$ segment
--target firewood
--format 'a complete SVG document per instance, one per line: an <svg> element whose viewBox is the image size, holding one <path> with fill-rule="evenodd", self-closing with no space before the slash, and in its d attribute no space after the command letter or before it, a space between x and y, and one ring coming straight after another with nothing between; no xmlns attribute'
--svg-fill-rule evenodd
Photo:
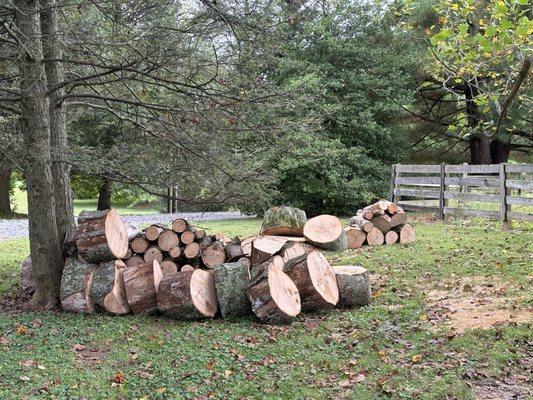
<svg viewBox="0 0 533 400"><path fill-rule="evenodd" d="M391 216L397 213L398 209L398 207L395 203L389 202L386 212Z"/></svg>
<svg viewBox="0 0 533 400"><path fill-rule="evenodd" d="M395 231L391 230L392 231L387 232L385 236L385 244L389 245L397 243L399 236Z"/></svg>
<svg viewBox="0 0 533 400"><path fill-rule="evenodd" d="M163 275L166 275L170 273L174 273L178 272L178 267L176 263L173 260L169 259L165 259L160 263L160 267Z"/></svg>
<svg viewBox="0 0 533 400"><path fill-rule="evenodd" d="M366 211L361 209L357 211L356 216L358 216L364 218L364 219L369 221L373 218L374 214L370 211Z"/></svg>
<svg viewBox="0 0 533 400"><path fill-rule="evenodd" d="M163 226L157 224L153 224L145 229L144 233L147 240L152 241L157 241L160 235L164 230Z"/></svg>
<svg viewBox="0 0 533 400"><path fill-rule="evenodd" d="M125 258L124 256L124 260L131 258L133 255L134 254L130 246L128 246L128 248Z"/></svg>
<svg viewBox="0 0 533 400"><path fill-rule="evenodd" d="M361 247L365 241L367 234L357 226L350 227L344 228L347 238L348 243L347 244L347 249L357 249Z"/></svg>
<svg viewBox="0 0 533 400"><path fill-rule="evenodd" d="M194 232L190 230L187 230L183 232L180 237L182 243L186 245L193 243L196 237Z"/></svg>
<svg viewBox="0 0 533 400"><path fill-rule="evenodd" d="M249 298L246 293L246 289L250 281L250 272L248 263L244 262L230 262L216 265L214 269L214 279L217 296L222 318L244 316L251 314L251 306Z"/></svg>
<svg viewBox="0 0 533 400"><path fill-rule="evenodd" d="M157 294L160 282L162 278L162 272L159 264L157 260L124 269L123 275L126 297L129 305L134 314L149 314L157 311Z"/></svg>
<svg viewBox="0 0 533 400"><path fill-rule="evenodd" d="M379 229L383 234L387 233L391 228L391 217L385 214L381 215L379 215L374 217L372 221L373 224L375 228Z"/></svg>
<svg viewBox="0 0 533 400"><path fill-rule="evenodd" d="M134 255L128 259L125 260L125 263L127 267L132 267L138 265L144 264L145 262L142 256L138 255Z"/></svg>
<svg viewBox="0 0 533 400"><path fill-rule="evenodd" d="M337 217L330 215L322 215L309 219L304 227L304 235L309 242L317 246L328 250L339 251L347 250L347 238L340 221Z"/></svg>
<svg viewBox="0 0 533 400"><path fill-rule="evenodd" d="M183 252L184 256L189 260L197 258L200 254L200 247L198 243L194 242L187 245L186 246Z"/></svg>
<svg viewBox="0 0 533 400"><path fill-rule="evenodd" d="M337 281L333 270L330 265L321 252L313 249L304 260L293 263L289 259L285 264L283 270L292 280L298 289L301 301L301 307L303 311L312 311L331 308L335 306L339 299L339 293Z"/></svg>
<svg viewBox="0 0 533 400"><path fill-rule="evenodd" d="M144 235L142 235L133 239L130 243L130 245L132 249L135 254L142 254L149 248L150 244L148 240L146 239Z"/></svg>
<svg viewBox="0 0 533 400"><path fill-rule="evenodd" d="M230 243L226 245L225 249L227 257L227 262L232 262L237 260L243 256L243 251L241 245L241 241L240 239L237 235Z"/></svg>
<svg viewBox="0 0 533 400"><path fill-rule="evenodd" d="M215 240L220 242L225 245L231 242L232 240L223 233L217 233L213 236Z"/></svg>
<svg viewBox="0 0 533 400"><path fill-rule="evenodd" d="M363 208L363 211L367 211L372 212L374 216L379 215L383 215L388 208L390 202L389 202L385 200L380 200L368 206Z"/></svg>
<svg viewBox="0 0 533 400"><path fill-rule="evenodd" d="M305 256L309 253L314 250L313 246L307 243L295 242L287 242L282 249L279 254L284 261L285 262L296 259L298 257Z"/></svg>
<svg viewBox="0 0 533 400"><path fill-rule="evenodd" d="M374 224L370 221L366 219L361 216L355 216L350 219L349 224L351 226L356 226L360 228L363 232L368 233L374 226Z"/></svg>
<svg viewBox="0 0 533 400"><path fill-rule="evenodd" d="M135 238L142 234L141 233L137 226L134 225L130 223L124 223L126 230L128 239L130 242Z"/></svg>
<svg viewBox="0 0 533 400"><path fill-rule="evenodd" d="M251 257L252 249L252 247L253 239L254 241L257 236L251 236L246 238L241 241L241 246L243 251L243 255L247 257Z"/></svg>
<svg viewBox="0 0 533 400"><path fill-rule="evenodd" d="M92 212L86 211L82 211L78 218L78 228L76 234L76 245L78 249L79 255L82 259L90 263L97 263L114 259L121 259L125 257L128 249L128 239L125 226L120 216L116 210L112 209L110 210Z"/></svg>
<svg viewBox="0 0 533 400"><path fill-rule="evenodd" d="M257 272L252 278L246 292L248 294L251 304L253 313L264 323L271 324L281 324L290 322L301 312L300 296L297 288L293 281L279 268L271 267L271 265L266 265Z"/></svg>
<svg viewBox="0 0 533 400"><path fill-rule="evenodd" d="M382 232L378 229L377 228L373 228L367 235L367 243L372 246L377 245L382 245L384 242L384 236Z"/></svg>
<svg viewBox="0 0 533 400"><path fill-rule="evenodd" d="M150 261L156 260L160 263L163 259L163 254L160 248L154 245L154 246L149 247L144 254L144 259L145 263L152 262Z"/></svg>
<svg viewBox="0 0 533 400"><path fill-rule="evenodd" d="M102 263L95 271L93 277L91 291L91 298L98 309L116 315L124 315L129 314L131 310L126 298L123 275L126 265L119 260Z"/></svg>
<svg viewBox="0 0 533 400"><path fill-rule="evenodd" d="M275 235L298 236L303 236L303 228L307 219L305 211L299 209L294 207L282 206L272 207L265 212L260 231L260 235Z"/></svg>
<svg viewBox="0 0 533 400"><path fill-rule="evenodd" d="M159 236L157 242L160 249L167 252L172 248L178 245L179 243L179 239L177 235L174 231L168 229L164 229Z"/></svg>
<svg viewBox="0 0 533 400"><path fill-rule="evenodd" d="M60 298L62 307L64 311L79 313L84 313L91 314L95 312L95 307L90 295L94 271L98 268L98 265L88 263L82 260L74 258L68 258L65 262L61 281L60 292Z"/></svg>
<svg viewBox="0 0 533 400"><path fill-rule="evenodd" d="M206 235L199 241L200 249L203 250L208 246L214 242L214 241L213 237L209 235Z"/></svg>
<svg viewBox="0 0 533 400"><path fill-rule="evenodd" d="M177 259L181 256L182 252L182 249L178 246L173 246L168 252L171 258L172 257L173 259Z"/></svg>
<svg viewBox="0 0 533 400"><path fill-rule="evenodd" d="M195 236L197 240L203 239L206 235L206 234L205 230L201 229L196 229L195 232Z"/></svg>
<svg viewBox="0 0 533 400"><path fill-rule="evenodd" d="M406 225L400 225L395 227L394 230L399 233L399 242L403 244L415 242L415 233L414 228L413 226L409 224L404 224Z"/></svg>
<svg viewBox="0 0 533 400"><path fill-rule="evenodd" d="M186 220L181 218L178 218L174 220L172 224L172 230L177 233L180 234L186 230L187 230L189 225L188 224Z"/></svg>
<svg viewBox="0 0 533 400"><path fill-rule="evenodd" d="M347 265L343 266L333 266L338 282L340 294L340 298L339 305L343 307L363 306L369 304L371 297L371 286L368 272L365 268L358 266Z"/></svg>
<svg viewBox="0 0 533 400"><path fill-rule="evenodd" d="M393 215L391 217L391 228L393 228L397 226L406 224L407 222L407 215L404 210L400 207L397 207L397 212Z"/></svg>
<svg viewBox="0 0 533 400"><path fill-rule="evenodd" d="M180 270L181 272L188 271L192 271L196 269L193 266L189 264L186 264L182 266Z"/></svg>
<svg viewBox="0 0 533 400"><path fill-rule="evenodd" d="M250 263L251 267L250 268L250 274L252 277L256 275L266 267L275 268L281 270L282 272L286 263L285 259L279 255L275 255L262 263L257 265L253 265ZM300 260L305 259L305 256L300 258ZM294 260L296 261L296 259L291 259L291 261Z"/></svg>
<svg viewBox="0 0 533 400"><path fill-rule="evenodd" d="M159 286L158 299L158 307L161 313L169 317L180 319L199 319L209 317L214 317L218 309L218 304L213 275L213 271L208 271L200 269L190 271L183 271L163 277Z"/></svg>
<svg viewBox="0 0 533 400"><path fill-rule="evenodd" d="M204 249L202 250L201 257L202 261L206 267L212 269L215 265L223 263L226 261L226 254L223 248L220 243L216 242L209 245Z"/></svg>
<svg viewBox="0 0 533 400"><path fill-rule="evenodd" d="M276 237L268 236L257 236L253 241L252 246L251 257L251 261L252 265L257 265L262 263L273 256L279 252L287 242L287 240Z"/></svg>

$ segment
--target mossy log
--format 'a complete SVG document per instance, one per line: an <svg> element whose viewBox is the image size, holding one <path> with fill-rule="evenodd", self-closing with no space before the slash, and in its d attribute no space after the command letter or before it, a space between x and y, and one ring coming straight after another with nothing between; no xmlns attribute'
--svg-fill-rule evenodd
<svg viewBox="0 0 533 400"><path fill-rule="evenodd" d="M303 236L303 228L307 220L305 211L294 207L282 206L278 206L276 207L272 207L265 212L260 231L261 235L274 235L297 236Z"/></svg>
<svg viewBox="0 0 533 400"><path fill-rule="evenodd" d="M91 291L93 275L99 265L88 263L80 259L72 258L68 258L65 262L61 281L60 294L61 305L64 311L70 312L91 314L95 312L95 307L91 297Z"/></svg>
<svg viewBox="0 0 533 400"><path fill-rule="evenodd" d="M219 264L214 267L214 279L217 296L222 318L250 315L251 311L251 306L249 298L246 293L246 289L250 281L250 272L248 262L235 262Z"/></svg>
<svg viewBox="0 0 533 400"><path fill-rule="evenodd" d="M93 275L91 290L91 297L97 309L103 311L116 315L124 315L132 313L127 301L124 284L123 274L126 264L119 260L102 263L96 270Z"/></svg>
<svg viewBox="0 0 533 400"><path fill-rule="evenodd" d="M360 266L347 265L343 266L334 266L332 267L336 275L338 283L340 295L339 305L343 307L364 306L369 304L372 295L369 274L367 270Z"/></svg>

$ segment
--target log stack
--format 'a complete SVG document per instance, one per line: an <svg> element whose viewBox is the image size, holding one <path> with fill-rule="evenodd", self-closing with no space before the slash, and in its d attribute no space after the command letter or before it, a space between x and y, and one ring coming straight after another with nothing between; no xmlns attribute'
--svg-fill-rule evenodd
<svg viewBox="0 0 533 400"><path fill-rule="evenodd" d="M349 223L350 227L344 229L348 237L348 248L352 249L356 249L366 244L372 246L385 244L389 245L397 243L411 243L415 241L415 235L413 226L407 223L407 215L403 209L390 201L380 200L370 205L357 211L356 215L351 218Z"/></svg>

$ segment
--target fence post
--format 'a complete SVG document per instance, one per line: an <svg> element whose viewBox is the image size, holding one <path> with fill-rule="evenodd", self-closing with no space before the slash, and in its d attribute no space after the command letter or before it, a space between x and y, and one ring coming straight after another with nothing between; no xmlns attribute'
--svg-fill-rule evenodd
<svg viewBox="0 0 533 400"><path fill-rule="evenodd" d="M172 189L169 185L169 187L167 187L167 213L172 213Z"/></svg>
<svg viewBox="0 0 533 400"><path fill-rule="evenodd" d="M448 221L447 215L444 214L444 208L447 202L444 197L445 187L445 164L441 162L440 167L440 175L439 196L439 218L443 219L446 224Z"/></svg>
<svg viewBox="0 0 533 400"><path fill-rule="evenodd" d="M507 214L511 207L507 204L507 200L506 198L510 191L507 187L506 176L506 163L499 163L499 181L500 203L500 218L502 221L502 229L505 231L511 230L512 228L511 220L508 221Z"/></svg>
<svg viewBox="0 0 533 400"><path fill-rule="evenodd" d="M172 208L172 212L175 213L178 211L178 204L179 190L178 186L173 186L173 197Z"/></svg>
<svg viewBox="0 0 533 400"><path fill-rule="evenodd" d="M396 169L396 165L398 164L392 164L391 167L391 172L389 190L389 197L390 201L395 203L396 201L396 199L394 193L395 185Z"/></svg>

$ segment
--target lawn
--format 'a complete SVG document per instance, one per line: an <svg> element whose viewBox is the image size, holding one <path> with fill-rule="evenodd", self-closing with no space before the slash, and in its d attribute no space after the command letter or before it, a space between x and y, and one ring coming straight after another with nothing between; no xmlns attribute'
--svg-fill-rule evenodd
<svg viewBox="0 0 533 400"><path fill-rule="evenodd" d="M339 398L362 399L487 399L483 391L492 385L499 385L509 392L515 390L527 397L527 360L531 358L531 326L510 323L489 328L468 330L461 334L446 322L446 311L439 307L437 293L470 297L482 290L478 302L486 296L517 315L531 309L533 295L531 274L533 229L531 224L516 225L513 232L502 232L499 224L485 221L456 221L447 226L420 215L415 222L417 243L409 245L382 246L326 255L333 264L360 264L372 272L374 297L371 306L353 310L335 310L329 313L302 315L291 326L275 327L262 326L250 318L233 321L216 320L192 323L155 317L121 317L36 313L18 315L0 314L0 399L165 399L198 398L234 399L241 398L266 399ZM0 241L0 296L12 293L17 283L19 263L29 253L26 239ZM260 220L204 222L204 227L214 231L224 231L228 236L253 234L259 229Z"/></svg>
<svg viewBox="0 0 533 400"><path fill-rule="evenodd" d="M120 201L118 202L113 202L113 207L117 209L121 215L135 215L156 214L161 212L161 210L156 202L140 205L133 206L127 201ZM12 198L12 207L17 214L27 215L28 209L26 192L17 187L16 186ZM74 213L77 217L82 210L96 210L98 201L97 199L74 199Z"/></svg>

